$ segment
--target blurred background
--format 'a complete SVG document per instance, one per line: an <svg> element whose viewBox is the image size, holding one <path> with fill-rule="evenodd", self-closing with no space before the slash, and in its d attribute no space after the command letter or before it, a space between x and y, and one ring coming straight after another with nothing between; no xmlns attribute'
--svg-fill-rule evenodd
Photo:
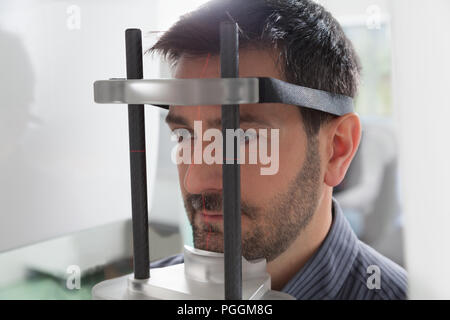
<svg viewBox="0 0 450 320"><path fill-rule="evenodd" d="M184 13L194 9L206 0L129 0L70 1L42 0L1 0L0 9L0 299L91 299L91 287L98 282L132 272L131 204L129 174L127 109L125 105L99 105L94 103L92 83L96 80L126 76L124 34L125 28L140 28L143 32L143 44L146 49ZM450 1L440 0L427 2L402 0L320 0L322 4L338 19L360 55L363 68L362 83L355 107L363 122L361 146L344 181L333 191L358 237L408 270L411 299L450 299L450 283L441 272L450 268L449 210L445 200L450 188L446 184L450 177L448 144L450 107L446 94L450 88L448 79L450 46L450 22L444 18L450 13ZM183 244L192 245L192 234L183 207L176 168L170 159L173 143L164 121L165 111L146 106L147 169L149 190L150 256L152 261L181 252ZM171 77L169 67L156 57L144 56L144 78ZM81 274L81 285L75 289L68 284L75 273Z"/></svg>

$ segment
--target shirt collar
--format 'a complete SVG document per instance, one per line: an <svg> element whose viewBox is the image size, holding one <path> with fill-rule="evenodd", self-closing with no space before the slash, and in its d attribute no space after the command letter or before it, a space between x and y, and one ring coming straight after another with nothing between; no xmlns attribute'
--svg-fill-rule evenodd
<svg viewBox="0 0 450 320"><path fill-rule="evenodd" d="M282 291L287 293L298 299L333 299L342 287L350 271L358 251L358 240L345 217L337 201L333 197L332 202L332 223L329 232L317 251L297 273L284 287Z"/></svg>

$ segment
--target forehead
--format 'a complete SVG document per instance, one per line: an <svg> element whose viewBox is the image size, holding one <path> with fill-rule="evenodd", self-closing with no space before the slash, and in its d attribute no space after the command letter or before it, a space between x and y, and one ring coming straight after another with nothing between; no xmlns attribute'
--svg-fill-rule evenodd
<svg viewBox="0 0 450 320"><path fill-rule="evenodd" d="M281 73L279 69L279 65L276 60L276 50L260 49L248 48L248 49L239 49L239 77L272 77L281 79ZM217 55L192 57L182 56L179 60L174 72L175 78L220 78L220 57Z"/></svg>
<svg viewBox="0 0 450 320"><path fill-rule="evenodd" d="M239 54L239 77L271 77L283 80L277 59L275 50L250 49L240 49ZM174 71L174 78L220 78L220 57L217 55L192 57L181 56ZM287 118L298 117L298 112L295 107L287 105L271 103L265 103L263 104L244 104L240 105L240 111L241 117L246 115L257 114L260 120L267 120L266 123L270 122L272 126L281 126ZM189 118L201 116L203 118L220 118L221 111L220 106L206 106L198 108L174 106L170 106L170 115L174 116Z"/></svg>

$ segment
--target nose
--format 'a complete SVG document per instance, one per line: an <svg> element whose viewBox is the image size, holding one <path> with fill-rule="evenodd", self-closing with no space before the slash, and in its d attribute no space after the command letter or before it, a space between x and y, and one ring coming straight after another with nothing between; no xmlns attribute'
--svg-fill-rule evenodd
<svg viewBox="0 0 450 320"><path fill-rule="evenodd" d="M184 187L186 191L192 194L200 194L208 192L222 192L222 165L214 163L212 164L208 164L203 161L199 164L194 163L193 158L190 164L187 165L187 169L184 174Z"/></svg>

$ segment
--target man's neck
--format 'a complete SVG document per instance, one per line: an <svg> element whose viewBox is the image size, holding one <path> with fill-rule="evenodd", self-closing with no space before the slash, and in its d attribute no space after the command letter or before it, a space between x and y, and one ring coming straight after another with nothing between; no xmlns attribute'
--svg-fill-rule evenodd
<svg viewBox="0 0 450 320"><path fill-rule="evenodd" d="M273 290L281 290L295 274L299 271L318 249L326 237L330 228L332 221L332 216L331 212L332 208L331 192L325 192L310 222L300 233L300 234L289 247L289 248L274 260L267 264L267 272L271 275L272 287Z"/></svg>

